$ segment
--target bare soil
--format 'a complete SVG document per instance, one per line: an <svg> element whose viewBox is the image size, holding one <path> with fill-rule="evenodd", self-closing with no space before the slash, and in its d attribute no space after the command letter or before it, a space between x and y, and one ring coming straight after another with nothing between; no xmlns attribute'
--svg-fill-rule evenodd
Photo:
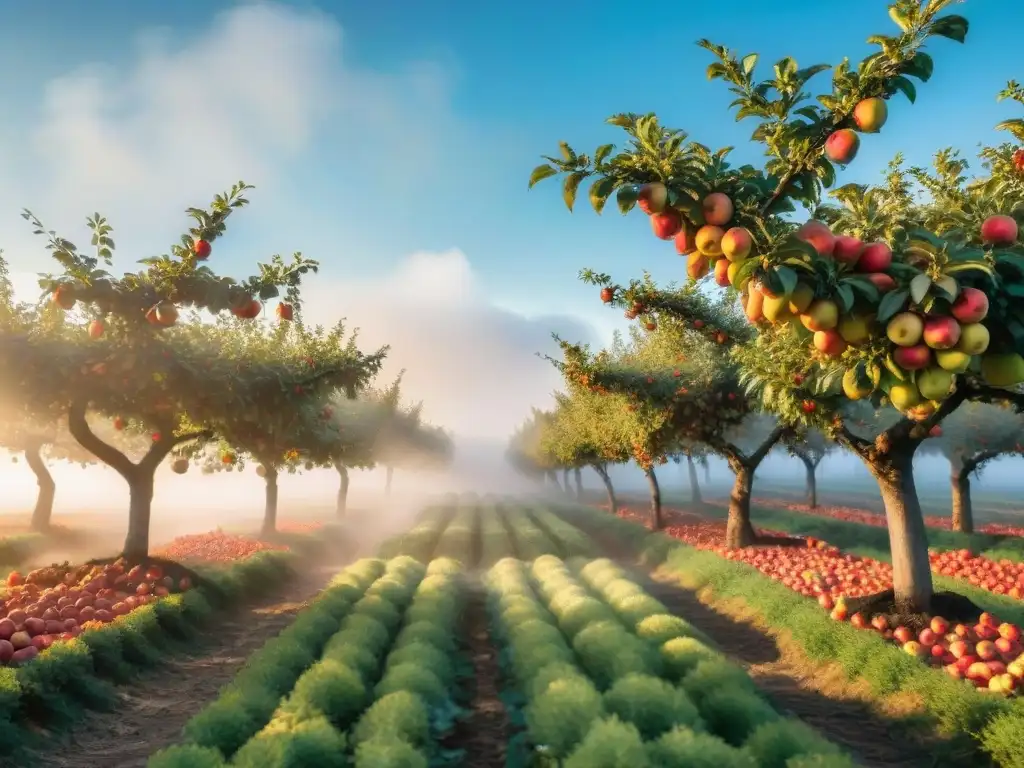
<svg viewBox="0 0 1024 768"><path fill-rule="evenodd" d="M917 713L916 701L902 701L903 711L899 713L901 702L880 703L863 685L854 684L836 667L816 663L807 658L789 638L753 623L738 604L727 610L709 606L694 592L671 582L667 575L657 574L645 585L653 596L705 633L727 656L744 667L760 689L773 701L779 711L795 716L820 732L831 741L847 749L865 765L876 767L915 767L937 765L935 755L939 745L918 731L913 739L908 732L913 726L907 718ZM945 765L971 765L955 758Z"/></svg>
<svg viewBox="0 0 1024 768"><path fill-rule="evenodd" d="M500 674L497 651L490 639L482 590L474 590L467 606L466 629L470 657L474 672L471 695L468 706L470 714L461 721L454 734L446 742L445 747L464 750L464 757L460 764L474 768L503 768L506 764L506 753L511 732L510 723L503 703L500 698Z"/></svg>
<svg viewBox="0 0 1024 768"><path fill-rule="evenodd" d="M602 537L594 537L622 566L630 569L640 583L669 610L699 628L728 658L742 666L780 712L797 718L852 754L861 764L873 768L918 768L922 766L980 768L976 754L963 754L920 727L920 701L894 697L882 701L863 684L851 682L837 665L823 665L808 659L788 637L753 619L749 607L742 602L726 607L705 591L700 594L684 587L663 571L656 571L649 577L639 569L621 543Z"/></svg>
<svg viewBox="0 0 1024 768"><path fill-rule="evenodd" d="M205 705L215 699L220 689L230 681L249 656L269 639L279 633L339 569L339 565L315 567L301 573L273 593L234 613L226 615L209 629L209 634L191 654L169 658L158 668L118 689L119 702L111 712L90 713L61 740L55 740L51 747L34 755L28 764L59 768L144 768L149 757L158 750L178 742L185 723Z"/></svg>

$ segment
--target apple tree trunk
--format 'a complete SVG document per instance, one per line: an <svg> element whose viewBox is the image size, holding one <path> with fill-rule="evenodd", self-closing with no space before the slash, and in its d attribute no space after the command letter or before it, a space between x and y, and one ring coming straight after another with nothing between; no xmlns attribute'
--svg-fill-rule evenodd
<svg viewBox="0 0 1024 768"><path fill-rule="evenodd" d="M751 521L751 510L750 505L754 472L752 468L741 466L734 469L735 475L734 483L730 495L727 519L726 538L726 546L731 549L736 549L751 546L757 543L757 536Z"/></svg>
<svg viewBox="0 0 1024 768"><path fill-rule="evenodd" d="M563 469L562 476L562 485L566 496L571 496L572 493L570 483L570 469Z"/></svg>
<svg viewBox="0 0 1024 768"><path fill-rule="evenodd" d="M577 467L573 469L574 478L576 501L582 501L583 497L583 489L581 473L581 469Z"/></svg>
<svg viewBox="0 0 1024 768"><path fill-rule="evenodd" d="M130 562L135 563L146 560L149 555L151 509L154 490L154 474L137 468L129 480L129 524L122 555Z"/></svg>
<svg viewBox="0 0 1024 768"><path fill-rule="evenodd" d="M33 444L25 449L26 462L35 475L38 487L38 493L31 519L31 530L38 532L47 532L50 527L55 497L55 483L42 456L42 444Z"/></svg>
<svg viewBox="0 0 1024 768"><path fill-rule="evenodd" d="M951 463L951 473L950 477L952 506L952 527L954 531L970 534L974 532L970 474L964 467Z"/></svg>
<svg viewBox="0 0 1024 768"><path fill-rule="evenodd" d="M610 513L615 516L618 510L617 505L617 501L614 488L609 474L606 467L600 464L596 464L592 467L601 479L606 489Z"/></svg>
<svg viewBox="0 0 1024 768"><path fill-rule="evenodd" d="M816 478L816 465L810 458L804 457L800 457L805 466L805 476L807 505L811 509L817 509L818 505Z"/></svg>
<svg viewBox="0 0 1024 768"><path fill-rule="evenodd" d="M551 471L546 472L546 476L549 482L560 492L563 490L558 480L557 473L553 470L549 470Z"/></svg>
<svg viewBox="0 0 1024 768"><path fill-rule="evenodd" d="M710 464L706 462L703 466L704 470L704 480L706 484L710 485L711 481L710 468Z"/></svg>
<svg viewBox="0 0 1024 768"><path fill-rule="evenodd" d="M273 535L276 531L276 527L278 507L278 470L267 467L265 478L265 505L263 523L261 533L262 536L268 536Z"/></svg>
<svg viewBox="0 0 1024 768"><path fill-rule="evenodd" d="M696 470L696 465L691 455L686 455L687 463L688 477L691 493L691 503L696 506L702 506L703 502L701 490L698 479L698 474Z"/></svg>
<svg viewBox="0 0 1024 768"><path fill-rule="evenodd" d="M336 516L341 519L346 515L347 507L347 498L349 489L350 479L347 467L340 462L336 462L335 467L340 477L340 481L336 499Z"/></svg>
<svg viewBox="0 0 1024 768"><path fill-rule="evenodd" d="M644 470L649 485L651 508L651 529L655 531L659 531L663 529L664 525L662 510L662 503L659 483L654 469L652 467Z"/></svg>
<svg viewBox="0 0 1024 768"><path fill-rule="evenodd" d="M389 465L386 469L385 496L391 496L393 478L394 472L394 468Z"/></svg>
<svg viewBox="0 0 1024 768"><path fill-rule="evenodd" d="M900 610L909 613L929 613L933 591L933 584L928 552L927 532L914 480L912 465L914 450L894 445L890 450L885 464L866 461L879 486L884 506L889 534L893 571L893 581L896 603Z"/></svg>

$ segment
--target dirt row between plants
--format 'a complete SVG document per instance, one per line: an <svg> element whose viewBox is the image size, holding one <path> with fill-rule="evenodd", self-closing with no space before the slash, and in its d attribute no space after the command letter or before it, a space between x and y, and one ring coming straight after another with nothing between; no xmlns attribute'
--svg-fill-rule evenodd
<svg viewBox="0 0 1024 768"><path fill-rule="evenodd" d="M507 711L500 695L501 676L497 649L491 637L485 605L485 594L481 585L474 583L467 606L465 625L465 635L472 672L468 701L465 706L469 713L460 720L453 734L445 743L445 747L464 751L460 764L476 768L505 768L507 751L512 730Z"/></svg>
<svg viewBox="0 0 1024 768"><path fill-rule="evenodd" d="M706 592L700 594L681 585L668 573L641 568L619 542L595 535L591 535L608 555L633 573L638 582L675 615L685 619L709 637L726 656L745 669L757 686L782 713L798 718L834 743L846 749L861 764L875 768L918 768L922 766L958 766L978 768L977 763L945 751L941 760L936 755L945 747L933 737L913 728L912 719L918 708L917 702L891 698L882 702L862 685L849 681L838 665L823 665L810 660L787 638L770 627L754 622L743 605L724 606Z"/></svg>
<svg viewBox="0 0 1024 768"><path fill-rule="evenodd" d="M55 736L51 747L32 755L25 765L44 765L50 768L144 768L149 757L158 750L179 742L184 724L204 706L215 699L220 689L230 681L252 653L287 626L307 603L344 564L316 566L302 571L268 595L233 613L226 613L207 630L208 634L196 647L194 653L170 657L159 667L118 688L118 704L109 712L91 712L64 737Z"/></svg>

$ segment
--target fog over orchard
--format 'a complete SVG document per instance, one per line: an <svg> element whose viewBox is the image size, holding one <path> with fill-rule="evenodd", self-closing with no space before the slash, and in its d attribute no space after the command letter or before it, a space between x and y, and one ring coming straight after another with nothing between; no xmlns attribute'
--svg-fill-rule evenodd
<svg viewBox="0 0 1024 768"><path fill-rule="evenodd" d="M493 132L484 140L452 115L444 76L430 63L389 74L356 68L345 62L342 30L332 18L282 5L252 4L229 9L182 43L153 32L137 39L131 58L116 67L93 61L51 79L34 91L39 102L0 118L0 130L19 151L3 158L6 173L0 176L0 245L10 260L20 298L36 299L35 274L52 267L40 241L17 215L27 205L49 226L81 243L84 215L99 209L115 227L120 269L173 243L185 222L184 207L203 202L238 178L256 185L251 208L235 217L214 255L228 274L246 275L258 259L299 250L323 263L323 271L305 289L307 319L329 324L345 316L350 328L360 327L361 347L392 346L382 383L404 368L407 399L424 401L424 418L455 432L455 465L446 473L396 472L393 505L413 504L422 494L450 489L517 490L528 486L504 462L505 440L533 406L549 407L559 374L535 353L557 351L549 334L603 345L623 320L594 302L581 310L561 303L557 313L529 315L494 303L474 270L489 254L461 251L458 244L378 257L381 227L365 226L345 208L355 193L412 207L427 185L442 188L449 168L472 165L472 153L494 143ZM264 488L251 466L243 473L174 475L161 469L154 505L155 520L206 530L214 511L222 519L260 514ZM83 469L54 461L51 470L58 485L55 513L126 510L128 488L112 470L95 466ZM281 516L298 509L331 511L338 478L334 472L318 471L280 479ZM3 511L27 511L33 502L36 482L24 463L2 465ZM361 170L359 190L338 182L328 201L309 200L301 168L313 162L341 179ZM384 472L353 472L352 507L381 503ZM856 459L839 454L826 459L820 471L823 492L833 479L868 476ZM360 146L358 158L309 158L314 137L327 133L336 147ZM803 467L782 455L767 460L758 475L802 482ZM1017 489L1014 460L992 464L986 471L986 488ZM918 477L945 483L947 469L940 459L921 458ZM644 489L638 470L622 467L613 475L620 488ZM683 470L671 465L661 471L666 492L684 483ZM714 461L712 478L724 485L728 469ZM585 484L596 489L597 477L587 471Z"/></svg>

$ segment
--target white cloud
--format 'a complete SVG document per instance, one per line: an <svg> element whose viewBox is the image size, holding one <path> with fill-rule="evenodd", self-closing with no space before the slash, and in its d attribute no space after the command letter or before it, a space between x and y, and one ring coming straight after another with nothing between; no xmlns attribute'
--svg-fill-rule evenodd
<svg viewBox="0 0 1024 768"><path fill-rule="evenodd" d="M0 108L0 133L20 148L0 155L0 229L20 298L37 298L36 273L53 268L39 241L16 215L23 205L31 207L49 227L80 239L82 215L99 209L112 220L120 252L133 261L176 239L182 217L176 213L240 177L259 186L258 206L238 231L262 234L270 221L300 248L329 242L344 252L337 231L297 224L305 179L295 167L326 148L344 158L347 170L364 168L376 191L392 188L389 206L399 194L419 195L442 171L450 152L474 152L469 130L450 112L449 73L437 63L419 62L394 74L354 69L343 60L343 31L330 16L280 5L246 4L218 15L210 28L196 30L185 41L156 30L138 38L135 61L123 69L90 63L38 87L42 102L32 109ZM363 348L391 344L387 376L405 367L408 397L425 400L425 416L471 439L458 448L457 486L509 482L501 457L506 436L534 405L547 405L559 375L536 351L553 351L552 330L572 339L592 340L595 328L570 314L529 316L495 305L483 292L467 255L456 249L440 253L413 253L380 277L347 282L326 273L307 283L308 319L331 324L341 317L360 329ZM252 474L203 478L162 476L155 508L175 508L186 491L217 499L230 498L248 509L258 508L261 485ZM124 486L110 471L58 467L61 486L80 486L58 496L58 507L123 507ZM332 473L316 473L313 478L288 483L282 497L304 503L320 497L329 505L335 483ZM22 463L8 472L14 493L7 503L28 504L35 488ZM356 484L377 489L382 480L371 476ZM233 237L217 253L230 259ZM374 233L358 232L364 248Z"/></svg>
<svg viewBox="0 0 1024 768"><path fill-rule="evenodd" d="M410 397L425 400L425 416L462 434L492 438L505 437L528 414L530 405L547 405L561 378L549 362L537 357L538 352L558 354L551 336L553 331L571 340L595 341L596 331L587 322L567 314L527 317L495 306L480 291L469 261L461 251L451 250L443 253L413 253L391 273L380 279L333 284L327 281L312 282L305 292L307 321L331 323L343 316L350 327L359 327L361 348L390 344L386 374L406 368L405 387Z"/></svg>

